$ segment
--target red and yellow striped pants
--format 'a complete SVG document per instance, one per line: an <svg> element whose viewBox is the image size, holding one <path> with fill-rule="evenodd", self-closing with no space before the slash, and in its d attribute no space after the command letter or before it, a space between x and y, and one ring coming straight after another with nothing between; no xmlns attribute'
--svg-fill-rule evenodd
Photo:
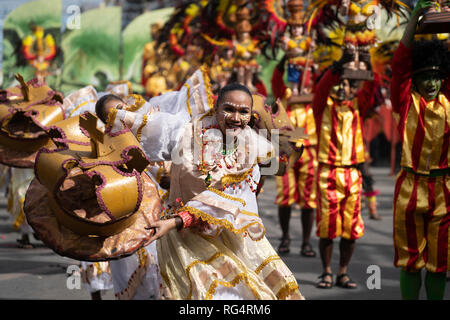
<svg viewBox="0 0 450 320"><path fill-rule="evenodd" d="M315 180L317 167L318 166L315 146L305 147L301 157L295 164L293 168L287 170L283 176L276 176L277 194L275 202L278 205L285 206L289 206L297 202L301 208L311 209L316 207L316 184Z"/></svg>
<svg viewBox="0 0 450 320"><path fill-rule="evenodd" d="M401 267L408 271L420 270L424 267L431 272L443 272L450 271L450 235L449 231L450 223L450 177L447 175L439 177L432 177L422 176L401 170L397 176L394 197L394 246L395 252L394 263L395 267Z"/></svg>
<svg viewBox="0 0 450 320"><path fill-rule="evenodd" d="M364 235L364 224L361 215L361 204L362 182L361 172L355 167L338 167L320 163L318 168L317 177L317 196L316 233L319 238L333 239L339 237L351 240L359 239Z"/></svg>

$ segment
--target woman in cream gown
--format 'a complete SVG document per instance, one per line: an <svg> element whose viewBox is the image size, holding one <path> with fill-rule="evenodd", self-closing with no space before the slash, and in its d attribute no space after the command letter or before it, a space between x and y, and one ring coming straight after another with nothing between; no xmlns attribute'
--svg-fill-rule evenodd
<svg viewBox="0 0 450 320"><path fill-rule="evenodd" d="M277 254L265 236L265 229L259 216L255 192L261 175L259 163L268 162L274 155L272 144L248 126L253 102L251 94L246 87L235 85L222 89L214 106L209 82L200 75L193 85L152 99L147 104L149 109L157 107L160 111L147 113L143 111L133 112L112 108L107 110L109 130L121 130L123 123L139 137L142 146L151 161L172 161L170 191L167 208L163 213L163 219L150 226L156 230L150 241L157 240L158 260L162 277L174 299L303 299L294 276ZM224 137L232 143L222 143Z"/></svg>

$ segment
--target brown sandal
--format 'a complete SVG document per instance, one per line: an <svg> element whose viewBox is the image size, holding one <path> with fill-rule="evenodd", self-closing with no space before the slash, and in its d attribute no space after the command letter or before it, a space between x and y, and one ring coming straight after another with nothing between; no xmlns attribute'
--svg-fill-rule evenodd
<svg viewBox="0 0 450 320"><path fill-rule="evenodd" d="M325 272L317 278L321 279L322 280L318 283L316 287L322 289L329 289L333 287L332 278L332 274L330 273ZM331 281L327 280L325 280L325 277L330 277L331 279Z"/></svg>
<svg viewBox="0 0 450 320"><path fill-rule="evenodd" d="M337 276L335 285L342 288L349 289L355 289L357 288L357 284L348 276L349 275L345 273ZM345 281L341 280L346 277L347 277L347 280Z"/></svg>
<svg viewBox="0 0 450 320"><path fill-rule="evenodd" d="M282 237L281 242L278 248L278 253L281 254L286 254L290 252L290 245L291 241L290 238L283 238Z"/></svg>
<svg viewBox="0 0 450 320"><path fill-rule="evenodd" d="M302 256L307 257L314 257L316 256L316 252L312 249L312 247L310 243L303 243L302 245L301 252L300 252Z"/></svg>

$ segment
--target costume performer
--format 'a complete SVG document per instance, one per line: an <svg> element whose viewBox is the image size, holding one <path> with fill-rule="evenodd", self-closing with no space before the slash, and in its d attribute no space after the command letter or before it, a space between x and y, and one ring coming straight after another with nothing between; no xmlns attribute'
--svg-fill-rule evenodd
<svg viewBox="0 0 450 320"><path fill-rule="evenodd" d="M355 288L356 284L347 274L347 268L354 250L356 240L363 236L364 230L364 225L361 215L361 203L362 181L361 173L356 166L365 161L365 156L362 132L362 119L372 106L375 86L374 82L365 82L363 88L356 94L357 87L353 81L351 85L348 79L340 79L344 64L354 58L350 52L344 51L342 58L334 63L322 76L314 91L313 109L317 130L317 154L319 164L317 174L317 235L320 239L319 246L323 269L321 280L318 284L319 288L332 288L331 259L334 239L341 236L339 269L336 280L336 285L346 288Z"/></svg>
<svg viewBox="0 0 450 320"><path fill-rule="evenodd" d="M297 103L288 105L287 112L293 125L297 128L304 128L309 140L303 142L304 148L302 155L292 168L287 169L286 173L282 176L276 176L277 192L277 196L275 202L278 206L278 216L282 231L282 239L277 251L281 254L290 252L290 243L289 226L291 214L291 206L295 203L299 204L301 208L302 236L303 240L301 248L301 255L308 257L315 257L316 255L310 244L310 237L314 223L314 210L316 207L316 171L318 166L316 152L317 139L315 121L311 104L309 103ZM282 61L275 69L272 78L272 90L276 98L285 98L287 89L283 82L284 64Z"/></svg>
<svg viewBox="0 0 450 320"><path fill-rule="evenodd" d="M222 89L213 110L194 117L188 122L182 117L165 112L157 112L148 116L129 113L124 110L110 111L119 130L122 120L134 132L141 130L141 143L149 158L154 161L172 160L170 192L170 212L164 213L167 218L151 225L157 230L152 239L158 239L157 246L161 274L175 299L302 299L298 285L293 275L268 242L258 211L255 194L260 175L259 163L271 159L272 145L247 126L250 120L252 108L252 96L248 89L237 83ZM213 104L209 81L199 88L202 93L196 100L189 100L191 106L195 103L198 109L208 110ZM229 133L226 143L222 144L224 133Z"/></svg>
<svg viewBox="0 0 450 320"><path fill-rule="evenodd" d="M392 109L397 119L398 127L402 143L401 170L397 176L394 197L394 232L395 266L401 268L400 279L400 286L403 299L418 299L421 286L421 269L426 268L425 286L428 299L442 299L445 291L446 274L449 270L450 189L449 166L450 117L449 56L447 49L439 41L413 42L417 23L422 12L430 6L430 2L418 1L394 57L392 65L393 75L391 86Z"/></svg>

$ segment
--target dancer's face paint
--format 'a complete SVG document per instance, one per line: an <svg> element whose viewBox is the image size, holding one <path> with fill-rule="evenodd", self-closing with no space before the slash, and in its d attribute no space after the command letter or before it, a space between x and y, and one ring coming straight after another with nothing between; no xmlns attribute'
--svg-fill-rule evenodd
<svg viewBox="0 0 450 320"><path fill-rule="evenodd" d="M344 79L339 82L339 84L332 87L330 94L332 98L341 101L346 100L350 100L352 97L352 91L348 80Z"/></svg>
<svg viewBox="0 0 450 320"><path fill-rule="evenodd" d="M417 90L422 97L426 100L432 100L436 98L441 88L442 84L442 80L439 72L435 71L428 71L417 74L414 78L414 83Z"/></svg>
<svg viewBox="0 0 450 320"><path fill-rule="evenodd" d="M224 135L233 136L237 136L251 120L252 104L252 98L245 92L238 90L226 92L216 108L216 117L219 127L219 128Z"/></svg>

